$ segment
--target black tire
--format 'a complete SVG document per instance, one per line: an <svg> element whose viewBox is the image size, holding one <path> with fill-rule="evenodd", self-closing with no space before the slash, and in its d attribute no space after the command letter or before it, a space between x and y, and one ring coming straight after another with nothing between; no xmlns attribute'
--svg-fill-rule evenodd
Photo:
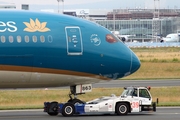
<svg viewBox="0 0 180 120"><path fill-rule="evenodd" d="M50 116L54 116L58 115L58 102L52 102L50 103L49 103L47 112Z"/></svg>
<svg viewBox="0 0 180 120"><path fill-rule="evenodd" d="M68 101L68 102L74 104L74 105L80 103L78 104L82 104L86 103L78 99L71 99L69 100Z"/></svg>
<svg viewBox="0 0 180 120"><path fill-rule="evenodd" d="M156 112L156 103L154 101L152 105L153 107L153 111Z"/></svg>
<svg viewBox="0 0 180 120"><path fill-rule="evenodd" d="M66 117L73 116L74 112L75 114L75 109L74 104L70 103L66 103L66 105L65 103L62 109L62 115Z"/></svg>
<svg viewBox="0 0 180 120"><path fill-rule="evenodd" d="M119 115L127 115L129 110L129 105L128 107L127 103L118 103L116 107L116 113Z"/></svg>
<svg viewBox="0 0 180 120"><path fill-rule="evenodd" d="M51 116L57 116L58 114L58 112L53 112L51 113L47 113Z"/></svg>

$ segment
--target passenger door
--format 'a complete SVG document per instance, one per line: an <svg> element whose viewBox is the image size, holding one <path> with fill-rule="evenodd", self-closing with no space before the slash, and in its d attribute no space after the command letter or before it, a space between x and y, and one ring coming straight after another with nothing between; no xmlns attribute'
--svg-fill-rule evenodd
<svg viewBox="0 0 180 120"><path fill-rule="evenodd" d="M77 26L68 26L66 27L65 28L66 35L67 47L67 54L70 55L82 55L83 53L82 37L80 28Z"/></svg>

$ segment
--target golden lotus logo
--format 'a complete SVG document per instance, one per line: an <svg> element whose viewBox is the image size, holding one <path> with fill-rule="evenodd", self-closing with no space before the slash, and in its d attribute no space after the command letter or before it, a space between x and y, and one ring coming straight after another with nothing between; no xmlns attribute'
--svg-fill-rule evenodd
<svg viewBox="0 0 180 120"><path fill-rule="evenodd" d="M40 23L40 22L37 18L34 22L34 20L30 18L30 23L26 22L22 22L26 25L27 28L24 29L24 31L31 32L37 32L35 31L41 32L45 32L50 31L50 29L46 27L47 22L44 22Z"/></svg>

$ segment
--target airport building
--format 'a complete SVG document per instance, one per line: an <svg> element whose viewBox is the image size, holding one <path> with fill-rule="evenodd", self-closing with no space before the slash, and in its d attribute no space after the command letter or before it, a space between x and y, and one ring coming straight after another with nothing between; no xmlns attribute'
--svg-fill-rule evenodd
<svg viewBox="0 0 180 120"><path fill-rule="evenodd" d="M74 16L87 19L92 20L106 20L107 18L107 13L111 10L105 9L76 9L72 10L64 10L63 14L71 15Z"/></svg>
<svg viewBox="0 0 180 120"><path fill-rule="evenodd" d="M164 37L168 34L173 33L180 31L180 10L170 9L160 9L158 14L160 15L154 15L158 13L154 13L154 9L116 9L111 12L108 12L107 15L107 19L105 20L96 20L97 23L103 26L112 31L118 31L120 35L131 35L133 36L129 37L130 41L134 40L141 41L147 41L151 40L155 41L160 40L160 37Z"/></svg>
<svg viewBox="0 0 180 120"><path fill-rule="evenodd" d="M180 9L158 9L158 13L156 9L115 9L111 10L107 9L76 9L72 10L63 10L63 14L71 15L74 16L93 21L103 26L111 31L115 32L116 31L121 35L132 35L129 38L130 41L136 40L139 41L148 41L150 40L157 41L157 38L164 37L168 34L173 33L179 32L180 30ZM4 5L0 5L0 9L17 9L16 5L12 4L6 5L8 4ZM20 8L26 10L30 10L29 5L23 4L22 4ZM46 10L40 10L47 12L51 11L52 12L56 11L57 10L48 9Z"/></svg>
<svg viewBox="0 0 180 120"><path fill-rule="evenodd" d="M18 7L18 8L17 7L17 5L12 3L13 4L0 4L0 9L16 9L20 8L20 9L25 10L29 10L29 4L22 4L19 6Z"/></svg>
<svg viewBox="0 0 180 120"><path fill-rule="evenodd" d="M144 41L148 40L148 41L157 36L164 37L168 34L171 33L176 33L179 28L177 25L178 24L180 24L178 18L165 18L163 19L156 20L150 19L141 19L123 20L96 20L97 23L105 27L111 31L119 31L119 34L122 35L132 35L131 39L139 40L143 40ZM154 24L152 23L156 21L156 24Z"/></svg>
<svg viewBox="0 0 180 120"><path fill-rule="evenodd" d="M14 4L0 4L0 9L16 9L16 5Z"/></svg>
<svg viewBox="0 0 180 120"><path fill-rule="evenodd" d="M173 33L180 31L180 9L162 9L158 10L158 16L154 9L115 9L111 11L109 10L99 10L77 9L75 10L65 10L64 13L70 15L82 18L85 18L94 21L99 24L103 26L111 31L118 31L120 35L131 35L133 36L129 37L130 41L136 40L139 41L148 41L152 40L155 41L159 40L160 37L164 37L168 34Z"/></svg>

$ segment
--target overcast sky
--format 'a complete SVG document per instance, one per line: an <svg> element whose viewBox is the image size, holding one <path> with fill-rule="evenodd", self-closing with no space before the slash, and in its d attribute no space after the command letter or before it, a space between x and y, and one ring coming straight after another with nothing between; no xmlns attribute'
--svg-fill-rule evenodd
<svg viewBox="0 0 180 120"><path fill-rule="evenodd" d="M64 0L64 9L108 9L125 8L154 8L154 0ZM30 10L50 9L56 9L58 8L58 4L57 0L0 0L0 4L11 3L15 3L16 5L25 4L30 4ZM180 0L160 0L160 8L176 8L180 9ZM60 6L61 8L62 6L62 2L59 2ZM155 3L158 5L158 2Z"/></svg>

